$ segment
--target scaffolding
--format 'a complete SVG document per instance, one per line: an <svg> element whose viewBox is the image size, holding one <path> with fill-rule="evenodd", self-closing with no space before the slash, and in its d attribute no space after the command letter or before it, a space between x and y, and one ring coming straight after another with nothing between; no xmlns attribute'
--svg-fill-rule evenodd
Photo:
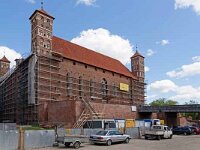
<svg viewBox="0 0 200 150"><path fill-rule="evenodd" d="M67 68L64 68L61 63L63 60L62 54L52 51L48 53L44 54L33 54L19 64L15 69L8 73L1 79L0 88L0 99L1 113L0 120L11 120L15 121L19 124L39 123L44 122L48 122L48 116L41 119L39 115L39 108L45 109L44 106L49 103L53 102L66 101L73 101L77 100L82 102L85 107L80 115L76 121L73 127L81 127L89 119L94 119L103 118L104 114L100 112L96 112L96 110L92 107L91 103L96 102L106 104L141 105L144 101L145 85L146 84L137 80L131 80L129 86L129 91L121 91L119 85L113 83L109 85L106 80L100 82L93 79L86 79L82 76L76 77L70 72L67 72ZM75 100L74 97L78 97Z"/></svg>

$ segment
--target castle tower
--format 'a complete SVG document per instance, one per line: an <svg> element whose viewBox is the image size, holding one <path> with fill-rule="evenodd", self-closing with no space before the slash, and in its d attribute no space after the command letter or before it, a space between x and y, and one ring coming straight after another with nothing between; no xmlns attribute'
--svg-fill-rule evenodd
<svg viewBox="0 0 200 150"><path fill-rule="evenodd" d="M139 81L144 83L145 74L144 61L144 56L143 56L136 50L135 54L131 57L131 64L132 72L137 78L138 76L138 79Z"/></svg>
<svg viewBox="0 0 200 150"><path fill-rule="evenodd" d="M10 62L5 56L1 59L0 60L0 78L2 76L9 71L10 67Z"/></svg>
<svg viewBox="0 0 200 150"><path fill-rule="evenodd" d="M52 50L52 39L53 23L54 17L50 16L43 8L39 10L37 10L33 13L29 19L30 19L31 23L31 49L32 53L34 53L38 55L43 54L41 55L45 55L48 53Z"/></svg>

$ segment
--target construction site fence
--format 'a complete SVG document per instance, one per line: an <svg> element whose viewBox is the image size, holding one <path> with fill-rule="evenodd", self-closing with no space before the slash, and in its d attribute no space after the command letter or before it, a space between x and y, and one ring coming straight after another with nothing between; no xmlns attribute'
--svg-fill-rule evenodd
<svg viewBox="0 0 200 150"><path fill-rule="evenodd" d="M12 130L6 131L0 130L0 150L16 150L18 148L19 134L18 130Z"/></svg>
<svg viewBox="0 0 200 150"><path fill-rule="evenodd" d="M0 130L8 131L9 130L16 130L16 124L14 123L0 123Z"/></svg>
<svg viewBox="0 0 200 150"><path fill-rule="evenodd" d="M52 146L55 141L55 131L53 130L29 130L21 132L22 131L14 130L8 130L6 131L0 130L0 150L26 150L40 148L48 147L52 147Z"/></svg>
<svg viewBox="0 0 200 150"><path fill-rule="evenodd" d="M55 141L55 131L53 130L41 130L35 131L27 130L26 132L25 130L24 145L25 149L44 148L42 147L51 147Z"/></svg>
<svg viewBox="0 0 200 150"><path fill-rule="evenodd" d="M97 132L103 130L101 129L86 129L88 128L82 129L68 129L60 128L62 129L58 129L58 134L59 136L70 135L84 135L88 137L93 134L96 134ZM141 137L140 128L138 127L134 127L132 128L126 128L124 129L124 133L129 135L132 137L130 138L139 139ZM109 129L112 130L119 130L115 128L113 129Z"/></svg>
<svg viewBox="0 0 200 150"><path fill-rule="evenodd" d="M131 136L131 138L136 139L140 139L141 137L140 128L139 127L136 127L132 128L127 128L126 127L125 134L127 134Z"/></svg>
<svg viewBox="0 0 200 150"><path fill-rule="evenodd" d="M52 146L55 141L56 133L54 130L28 130L24 131L18 130L10 130L4 131L6 130L0 130L0 150L25 150L41 148L48 147L52 147ZM69 129L61 128L63 129L58 129L58 136L71 135L84 135L88 137L93 134L94 134L103 129ZM137 128L126 128L124 133L130 135L132 139L140 138L140 129L136 127Z"/></svg>

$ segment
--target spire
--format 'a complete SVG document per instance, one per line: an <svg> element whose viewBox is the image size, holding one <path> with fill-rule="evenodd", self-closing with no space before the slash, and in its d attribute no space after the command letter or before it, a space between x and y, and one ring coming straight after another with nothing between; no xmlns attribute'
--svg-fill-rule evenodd
<svg viewBox="0 0 200 150"><path fill-rule="evenodd" d="M139 53L138 49L138 45L136 43L136 52L134 54L131 58L138 56L140 56L144 58L144 56Z"/></svg>
<svg viewBox="0 0 200 150"><path fill-rule="evenodd" d="M41 10L43 10L44 2L45 1L41 0Z"/></svg>
<svg viewBox="0 0 200 150"><path fill-rule="evenodd" d="M10 63L10 62L6 57L4 53L4 55L2 59L1 57L0 61L8 63Z"/></svg>

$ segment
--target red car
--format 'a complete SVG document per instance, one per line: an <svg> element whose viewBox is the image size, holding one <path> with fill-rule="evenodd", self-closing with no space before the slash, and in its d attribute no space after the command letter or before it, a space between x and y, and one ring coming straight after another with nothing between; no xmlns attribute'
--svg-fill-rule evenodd
<svg viewBox="0 0 200 150"><path fill-rule="evenodd" d="M189 126L190 129L192 130L193 134L200 134L200 128L198 127L193 126Z"/></svg>
<svg viewBox="0 0 200 150"><path fill-rule="evenodd" d="M197 134L200 134L200 128L196 127L195 128L194 132Z"/></svg>

